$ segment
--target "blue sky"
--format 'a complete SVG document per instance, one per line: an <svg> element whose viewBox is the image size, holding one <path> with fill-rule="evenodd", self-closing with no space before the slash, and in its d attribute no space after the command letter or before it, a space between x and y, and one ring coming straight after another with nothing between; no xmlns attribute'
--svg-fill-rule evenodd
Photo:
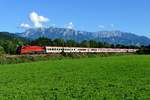
<svg viewBox="0 0 150 100"><path fill-rule="evenodd" d="M43 16L49 19L49 21L44 24L48 25L52 25L54 24L58 27L64 27L67 23L71 23L72 22L75 28L75 29L82 30L90 31L109 30L118 30L137 33L137 34L150 36L150 0L1 0L0 3L0 31L19 32L24 31L24 30L17 27L18 26L22 23L26 23L30 25L31 27L34 24L30 21L29 16L33 11L37 13L38 15Z"/></svg>

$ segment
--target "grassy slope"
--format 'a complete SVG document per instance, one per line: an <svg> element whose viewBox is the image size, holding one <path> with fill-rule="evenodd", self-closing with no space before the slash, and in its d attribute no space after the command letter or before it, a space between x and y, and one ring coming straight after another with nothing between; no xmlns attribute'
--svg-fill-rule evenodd
<svg viewBox="0 0 150 100"><path fill-rule="evenodd" d="M121 100L125 99L126 100L131 99L141 100L150 99L150 56L121 56L116 57L112 57L94 58L89 58L69 60L49 61L41 62L29 63L14 65L0 65L0 100L5 99L12 100L10 99L19 100L76 100L108 100Z"/></svg>

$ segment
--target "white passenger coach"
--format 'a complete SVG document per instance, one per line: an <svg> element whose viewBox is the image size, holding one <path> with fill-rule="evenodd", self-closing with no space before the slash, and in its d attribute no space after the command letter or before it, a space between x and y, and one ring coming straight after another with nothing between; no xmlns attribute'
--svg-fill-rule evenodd
<svg viewBox="0 0 150 100"><path fill-rule="evenodd" d="M68 53L103 53L107 52L114 53L133 53L139 50L137 49L127 49L113 48L89 48L75 47L56 47L46 46L46 53L59 53L63 52Z"/></svg>

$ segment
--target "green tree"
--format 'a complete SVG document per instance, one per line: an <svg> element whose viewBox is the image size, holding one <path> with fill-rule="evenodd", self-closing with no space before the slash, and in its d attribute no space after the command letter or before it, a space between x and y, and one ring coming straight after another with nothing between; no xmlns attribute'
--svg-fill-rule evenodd
<svg viewBox="0 0 150 100"><path fill-rule="evenodd" d="M53 45L53 41L52 40L45 37L41 37L37 39L30 42L32 43L29 44L33 45L44 46L52 46Z"/></svg>
<svg viewBox="0 0 150 100"><path fill-rule="evenodd" d="M96 41L94 40L89 40L90 47L96 48L97 46L98 48L98 45Z"/></svg>
<svg viewBox="0 0 150 100"><path fill-rule="evenodd" d="M19 45L20 46L27 44L23 41L18 39L13 39L9 40L5 40L0 42L0 44L3 48L6 53L9 54L16 54L16 49Z"/></svg>
<svg viewBox="0 0 150 100"><path fill-rule="evenodd" d="M111 44L104 42L103 45L104 43L104 48L111 48Z"/></svg>
<svg viewBox="0 0 150 100"><path fill-rule="evenodd" d="M17 44L13 43L14 42L7 40L9 41L4 41L6 42L2 45L6 53L11 54L15 54L16 52Z"/></svg>
<svg viewBox="0 0 150 100"><path fill-rule="evenodd" d="M53 42L53 46L64 46L65 42L64 39L54 39Z"/></svg>
<svg viewBox="0 0 150 100"><path fill-rule="evenodd" d="M5 54L4 48L1 46L0 47L0 56L3 56L1 55Z"/></svg>
<svg viewBox="0 0 150 100"><path fill-rule="evenodd" d="M99 42L97 43L98 47L99 48L103 48L104 46L105 45L101 42Z"/></svg>
<svg viewBox="0 0 150 100"><path fill-rule="evenodd" d="M90 43L86 40L85 40L81 42L80 45L82 47L90 47Z"/></svg>
<svg viewBox="0 0 150 100"><path fill-rule="evenodd" d="M75 47L79 44L74 40L67 40L65 44L65 46L71 47Z"/></svg>

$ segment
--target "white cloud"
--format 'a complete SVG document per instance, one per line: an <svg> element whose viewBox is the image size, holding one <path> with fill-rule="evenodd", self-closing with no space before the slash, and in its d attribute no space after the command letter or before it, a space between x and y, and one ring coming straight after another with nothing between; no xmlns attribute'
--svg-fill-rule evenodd
<svg viewBox="0 0 150 100"><path fill-rule="evenodd" d="M31 12L29 16L30 19L34 25L34 27L38 28L43 27L43 23L45 23L49 21L49 19L43 16L39 16L36 12Z"/></svg>
<svg viewBox="0 0 150 100"><path fill-rule="evenodd" d="M53 24L50 26L55 27L56 27L56 24Z"/></svg>
<svg viewBox="0 0 150 100"><path fill-rule="evenodd" d="M32 27L28 24L24 23L22 23L22 25L21 23L19 27L24 29L28 29Z"/></svg>
<svg viewBox="0 0 150 100"><path fill-rule="evenodd" d="M103 25L98 25L98 28L103 29L106 27Z"/></svg>
<svg viewBox="0 0 150 100"><path fill-rule="evenodd" d="M114 24L110 24L110 27L113 28L116 26Z"/></svg>
<svg viewBox="0 0 150 100"><path fill-rule="evenodd" d="M66 27L64 28L70 29L74 29L75 28L72 22L70 22L64 26Z"/></svg>

